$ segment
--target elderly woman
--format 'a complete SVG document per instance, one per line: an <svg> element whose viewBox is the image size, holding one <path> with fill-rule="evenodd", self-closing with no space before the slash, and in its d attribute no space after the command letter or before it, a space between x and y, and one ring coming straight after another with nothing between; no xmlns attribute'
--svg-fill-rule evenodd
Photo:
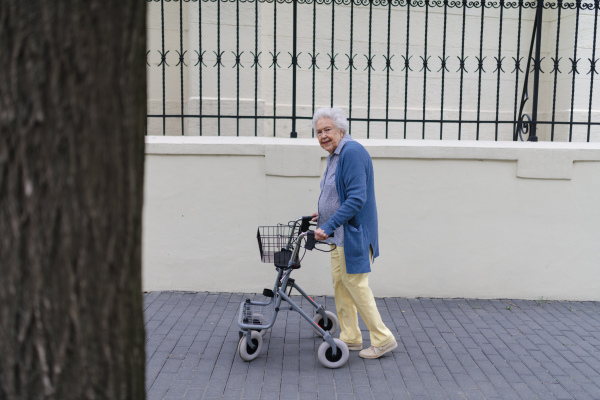
<svg viewBox="0 0 600 400"><path fill-rule="evenodd" d="M313 127L322 148L328 152L327 167L320 185L321 191L318 204L318 212L313 214L318 227L315 231L315 239L332 243L331 265L336 307L341 329L340 339L345 342L350 350L361 350L359 356L363 358L377 358L397 347L397 342L390 330L386 327L381 318L372 292L368 285L368 274L371 270L371 261L379 255L377 214L374 189L374 176L371 158L365 148L357 142L348 134L348 122L342 110L338 108L321 108L313 115ZM362 337L358 321L357 310L370 332L371 348L362 349Z"/></svg>

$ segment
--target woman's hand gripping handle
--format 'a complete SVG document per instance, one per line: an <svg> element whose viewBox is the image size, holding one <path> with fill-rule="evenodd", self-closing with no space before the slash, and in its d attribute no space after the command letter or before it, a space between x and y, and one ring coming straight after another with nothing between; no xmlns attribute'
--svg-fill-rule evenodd
<svg viewBox="0 0 600 400"><path fill-rule="evenodd" d="M317 228L314 232L314 236L317 241L322 241L326 240L329 236L325 234L324 230ZM318 212L316 212L311 215L313 223L314 221L315 223L318 219Z"/></svg>

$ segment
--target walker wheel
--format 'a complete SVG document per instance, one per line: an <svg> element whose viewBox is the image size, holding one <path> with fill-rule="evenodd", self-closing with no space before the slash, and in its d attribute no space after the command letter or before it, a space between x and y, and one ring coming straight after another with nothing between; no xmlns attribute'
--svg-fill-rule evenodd
<svg viewBox="0 0 600 400"><path fill-rule="evenodd" d="M329 311L325 311L328 320L326 327L322 316L318 313L314 315L313 320L316 324L320 326L323 330L328 331L332 335L337 332L339 326L339 322L337 316L333 312ZM318 336L322 336L320 332L313 327L313 329Z"/></svg>
<svg viewBox="0 0 600 400"><path fill-rule="evenodd" d="M334 369L343 366L347 361L349 357L349 350L346 344L342 340L335 338L334 341L336 345L337 349L336 353L337 354L333 355L333 351L331 347L328 342L323 342L320 346L318 350L318 358L322 365L328 368Z"/></svg>
<svg viewBox="0 0 600 400"><path fill-rule="evenodd" d="M255 347L254 349L250 347L247 341L247 336L244 334L240 340L238 346L238 352L241 358L245 361L251 361L258 357L260 353L262 346L262 338L261 334L257 331L251 331L251 340Z"/></svg>

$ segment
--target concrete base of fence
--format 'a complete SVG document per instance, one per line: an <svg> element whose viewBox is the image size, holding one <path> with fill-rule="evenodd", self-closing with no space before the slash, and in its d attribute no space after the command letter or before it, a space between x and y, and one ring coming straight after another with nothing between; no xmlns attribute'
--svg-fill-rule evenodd
<svg viewBox="0 0 600 400"><path fill-rule="evenodd" d="M600 300L600 143L535 143L448 141L360 140L373 157L380 228L380 257L375 261L369 281L375 296L550 299L573 300ZM320 148L316 139L299 139L208 137L147 137L143 251L144 290L178 290L255 293L274 286L275 267L260 262L256 233L258 225L275 225L316 211L320 180L327 153ZM316 295L332 295L328 253L306 252L301 268L292 275L307 292Z"/></svg>

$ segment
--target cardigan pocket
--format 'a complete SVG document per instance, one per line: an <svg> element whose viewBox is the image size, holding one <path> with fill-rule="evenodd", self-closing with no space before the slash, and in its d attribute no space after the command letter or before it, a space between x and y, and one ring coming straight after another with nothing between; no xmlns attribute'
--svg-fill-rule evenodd
<svg viewBox="0 0 600 400"><path fill-rule="evenodd" d="M348 223L344 235L344 249L346 260L346 264L348 273L363 273L370 272L369 251L366 238L365 237L365 233L361 225L356 228L349 224Z"/></svg>
<svg viewBox="0 0 600 400"><path fill-rule="evenodd" d="M364 243L364 237L362 227L359 225L357 229L348 223L345 235L344 247L349 249L352 255L356 257L363 251Z"/></svg>

